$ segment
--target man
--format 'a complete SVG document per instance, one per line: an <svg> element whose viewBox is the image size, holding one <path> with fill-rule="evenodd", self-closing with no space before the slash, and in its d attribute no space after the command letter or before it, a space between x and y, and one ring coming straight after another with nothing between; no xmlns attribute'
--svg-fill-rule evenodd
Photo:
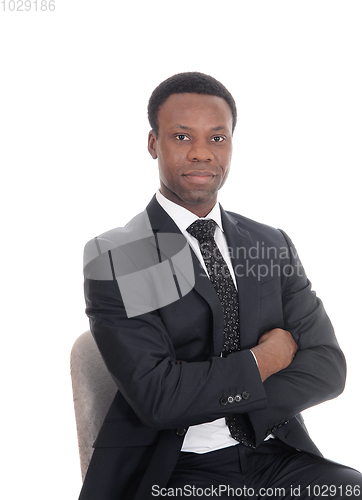
<svg viewBox="0 0 362 500"><path fill-rule="evenodd" d="M354 470L325 460L308 435L300 411L341 394L345 381L345 361L321 302L312 291L292 243L286 233L223 210L217 202L217 194L228 176L232 152L232 136L236 122L236 108L232 96L219 81L199 73L184 73L169 78L155 89L149 103L150 132L147 146L152 157L159 160L160 190L145 209L125 227L108 232L88 243L85 250L85 295L91 330L107 366L119 389L95 444L95 450L80 496L80 500L144 500L149 498L183 496L199 498L238 496L257 498L316 498L322 495L337 499L360 495L361 475Z"/></svg>

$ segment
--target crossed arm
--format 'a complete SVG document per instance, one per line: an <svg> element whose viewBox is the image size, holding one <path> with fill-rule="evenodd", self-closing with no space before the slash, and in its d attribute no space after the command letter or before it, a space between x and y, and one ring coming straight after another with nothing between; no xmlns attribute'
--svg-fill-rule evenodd
<svg viewBox="0 0 362 500"><path fill-rule="evenodd" d="M310 284L305 276L295 276L285 284L283 294L283 309L285 313L285 329L276 328L262 335L257 345L251 349L256 357L258 368L249 349L232 354L226 358L214 357L206 361L194 362L178 361L169 335L157 310L131 319L127 317L116 281L101 281L86 279L85 290L87 309L92 332L107 366L122 394L145 425L158 429L184 427L213 420L237 412L249 414L256 434L257 443L263 440L268 429L295 416L304 409L336 396L344 389L345 362L335 338L332 327L320 301L310 289ZM232 405L220 405L220 399L231 394L249 395ZM302 303L303 318L294 311L299 309Z"/></svg>
<svg viewBox="0 0 362 500"><path fill-rule="evenodd" d="M292 336L288 331L278 328L276 328L264 334L260 339L258 345L251 349L254 353L256 357L262 382L272 375L288 367L292 362L297 351L298 347Z"/></svg>

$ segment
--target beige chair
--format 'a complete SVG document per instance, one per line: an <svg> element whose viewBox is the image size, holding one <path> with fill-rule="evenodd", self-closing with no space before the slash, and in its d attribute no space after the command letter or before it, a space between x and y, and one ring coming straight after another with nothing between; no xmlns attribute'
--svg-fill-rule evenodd
<svg viewBox="0 0 362 500"><path fill-rule="evenodd" d="M115 383L109 374L102 359L94 340L89 330L79 337L74 344L71 353L71 373L74 403L79 447L82 479L83 481L93 452L92 446L97 436L99 430L117 390Z"/></svg>

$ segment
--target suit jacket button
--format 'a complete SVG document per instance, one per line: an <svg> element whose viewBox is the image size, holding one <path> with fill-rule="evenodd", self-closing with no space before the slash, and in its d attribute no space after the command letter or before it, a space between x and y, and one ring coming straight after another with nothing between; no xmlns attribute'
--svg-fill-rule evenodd
<svg viewBox="0 0 362 500"><path fill-rule="evenodd" d="M224 397L220 399L220 404L224 406L228 404L228 398Z"/></svg>
<svg viewBox="0 0 362 500"><path fill-rule="evenodd" d="M236 394L238 395L235 395L235 402L240 402L242 400L242 396L240 394Z"/></svg>
<svg viewBox="0 0 362 500"><path fill-rule="evenodd" d="M231 404L232 403L236 400L235 399L233 396L229 396L227 399L227 402Z"/></svg>
<svg viewBox="0 0 362 500"><path fill-rule="evenodd" d="M186 434L187 430L187 429L182 428L178 428L176 431L176 434L179 436L184 436Z"/></svg>
<svg viewBox="0 0 362 500"><path fill-rule="evenodd" d="M248 392L244 391L242 394L242 398L245 400L249 399L250 395Z"/></svg>

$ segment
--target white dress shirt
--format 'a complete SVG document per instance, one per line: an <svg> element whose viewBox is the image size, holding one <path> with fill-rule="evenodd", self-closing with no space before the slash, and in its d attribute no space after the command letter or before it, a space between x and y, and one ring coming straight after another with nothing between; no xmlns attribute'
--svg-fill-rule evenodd
<svg viewBox="0 0 362 500"><path fill-rule="evenodd" d="M200 453L206 453L234 445L239 443L231 436L229 430L225 422L225 418L221 418L213 421L189 427L185 437L181 451ZM206 265L202 256L198 240L188 233L187 229L195 220L199 219L195 214L167 199L158 191L156 194L157 201L173 220L187 240L197 256L205 271L207 273ZM222 223L219 203L217 203L205 219L213 219L217 224L214 237L222 255L229 268L232 277L236 286L235 274L232 266L227 243L224 233Z"/></svg>

